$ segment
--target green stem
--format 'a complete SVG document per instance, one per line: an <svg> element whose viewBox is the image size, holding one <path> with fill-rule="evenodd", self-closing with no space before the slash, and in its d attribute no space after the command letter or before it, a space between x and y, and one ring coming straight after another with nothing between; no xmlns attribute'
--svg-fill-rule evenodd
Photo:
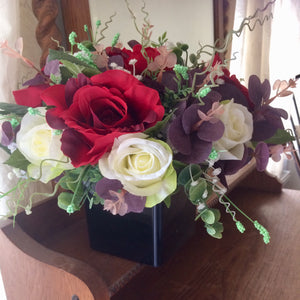
<svg viewBox="0 0 300 300"><path fill-rule="evenodd" d="M71 202L71 204L74 204L74 201L76 197L76 195L79 189L83 179L86 173L90 166L88 165L84 167L78 178L78 182L77 184L74 192L73 195Z"/></svg>
<svg viewBox="0 0 300 300"><path fill-rule="evenodd" d="M230 204L237 210L245 217L251 222L254 223L254 221L247 215L238 207L230 200L228 196L224 194L225 195L223 195Z"/></svg>

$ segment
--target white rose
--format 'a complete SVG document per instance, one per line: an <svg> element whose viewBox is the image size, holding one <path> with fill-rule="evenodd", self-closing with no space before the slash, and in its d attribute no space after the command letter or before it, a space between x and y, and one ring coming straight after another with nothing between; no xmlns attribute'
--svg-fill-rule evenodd
<svg viewBox="0 0 300 300"><path fill-rule="evenodd" d="M225 127L224 133L221 139L214 143L213 145L216 150L220 151L220 160L241 160L243 156L244 152L244 146L243 144L251 140L253 131L253 119L252 114L248 111L246 107L240 104L237 104L232 100L224 105L224 113L220 116L220 120L224 123Z"/></svg>
<svg viewBox="0 0 300 300"><path fill-rule="evenodd" d="M109 179L116 179L120 181L125 189L132 194L139 196L147 196L146 207L151 207L161 202L176 189L177 183L177 176L172 164L172 152L169 146L160 140L148 139L146 135L141 133L135 134L127 134L115 139L111 152L105 154L99 161L99 168L103 176Z"/></svg>
<svg viewBox="0 0 300 300"><path fill-rule="evenodd" d="M46 112L46 108L37 108L40 114L32 115L28 113L22 118L20 129L16 137L17 148L31 164L28 166L27 170L30 177L37 179L45 183L58 176L66 169L72 169L73 167L69 162L68 158L62 153L61 148L60 135L56 135L53 129L47 124L44 116Z"/></svg>

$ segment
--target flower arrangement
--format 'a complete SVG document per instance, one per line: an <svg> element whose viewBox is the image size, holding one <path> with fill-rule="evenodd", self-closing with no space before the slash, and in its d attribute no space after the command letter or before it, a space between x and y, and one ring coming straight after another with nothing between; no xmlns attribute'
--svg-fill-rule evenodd
<svg viewBox="0 0 300 300"><path fill-rule="evenodd" d="M218 238L222 237L223 227L218 209L208 207L207 200L215 194L231 215L239 230L244 233L245 228L229 207L232 202L226 195L226 175L235 173L254 158L259 171L265 170L270 156L278 162L281 153L290 151L289 144L294 138L283 126L282 119L289 117L284 110L269 106L275 98L289 94L288 88L295 86L295 81L275 82L276 95L270 99L271 88L268 80L261 82L256 75L250 76L247 89L227 68L226 63L220 59L218 53L223 52L227 45L222 48L203 46L194 54L188 55L188 44L182 43L172 44L168 42L167 33L163 33L156 42L151 41L151 23L146 19L140 32L142 42L129 41L128 46L123 46L117 33L110 46L102 44L104 29L99 39L93 38L89 28L85 27L89 41L76 42L76 33L72 32L69 37L71 51L50 49L46 65L35 77L25 83L26 88L14 91L16 104L1 103L2 127L1 147L9 153L10 157L6 162L20 178L15 188L1 196L11 194L15 200L11 214L15 216L18 207L23 207L30 214L32 197L24 206L22 196L30 181L39 181L43 183L54 182L54 194L58 192L58 206L70 214L79 211L85 201L91 205L103 205L104 209L114 214L141 213L145 207L152 207L162 202L172 206L172 195L183 188L189 201L195 205L196 219L201 218L209 235ZM8 54L19 57L31 67L35 68L29 60L22 56L20 39L18 49L11 49L5 41L0 47ZM262 225L248 217L263 236L265 243L269 243L270 235ZM203 62L202 55L208 48L212 59ZM101 26L100 20L96 25L96 37ZM239 32L246 26L246 19Z"/></svg>

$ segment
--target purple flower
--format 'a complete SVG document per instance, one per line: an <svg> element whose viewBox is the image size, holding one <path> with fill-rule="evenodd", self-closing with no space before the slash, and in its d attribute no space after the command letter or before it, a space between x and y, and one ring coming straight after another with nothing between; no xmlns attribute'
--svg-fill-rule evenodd
<svg viewBox="0 0 300 300"><path fill-rule="evenodd" d="M8 146L13 142L15 135L14 129L9 121L6 121L2 123L2 131L1 144L4 146Z"/></svg>
<svg viewBox="0 0 300 300"><path fill-rule="evenodd" d="M253 141L263 141L271 137L275 134L278 129L284 129L284 127L281 118L287 119L288 115L286 111L282 109L272 107L268 105L268 102L271 88L268 80L265 80L262 84L259 79L256 75L252 75L249 79L249 96L254 105L253 118L254 123L253 134Z"/></svg>
<svg viewBox="0 0 300 300"><path fill-rule="evenodd" d="M254 152L254 156L256 160L256 167L258 171L263 171L266 169L269 159L269 149L267 144L263 142L260 142L256 147Z"/></svg>
<svg viewBox="0 0 300 300"><path fill-rule="evenodd" d="M170 125L168 131L168 139L177 152L174 158L186 163L200 163L206 160L211 152L212 148L212 142L221 138L224 132L224 124L219 120L214 118L206 120L201 116L211 114L212 111L210 106L210 111L204 111L202 106L195 103L184 109L180 106L180 111L182 111L174 120Z"/></svg>
<svg viewBox="0 0 300 300"><path fill-rule="evenodd" d="M106 179L108 178L103 178L97 182L95 189L97 194L104 200L104 210L108 210L114 215L118 214L122 216L130 212L134 212L138 213L142 212L145 206L146 201L146 197L138 196L131 194L125 190L124 190L122 185L120 181L116 180Z"/></svg>

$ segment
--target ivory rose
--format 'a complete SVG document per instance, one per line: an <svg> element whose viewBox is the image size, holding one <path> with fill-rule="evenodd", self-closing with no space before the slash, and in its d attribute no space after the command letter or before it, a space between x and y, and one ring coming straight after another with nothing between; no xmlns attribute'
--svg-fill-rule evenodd
<svg viewBox="0 0 300 300"><path fill-rule="evenodd" d="M121 135L118 139L115 139L111 152L105 154L99 161L99 168L103 176L109 179L118 179L122 184L124 189L130 193L139 196L147 196L145 207L152 207L162 201L177 188L177 176L172 164L172 152L169 146L162 141L149 138L143 133Z"/></svg>
<svg viewBox="0 0 300 300"><path fill-rule="evenodd" d="M60 148L61 148L60 135L55 135L54 131L47 123L44 116L46 112L46 109L40 107L35 110L39 112L34 115L27 113L22 120L20 129L16 137L16 142L19 150L30 163L27 169L29 176L45 183L58 176L66 169L71 169L74 167L68 162L68 158L64 156Z"/></svg>
<svg viewBox="0 0 300 300"><path fill-rule="evenodd" d="M253 120L252 115L245 106L236 103L232 100L224 105L224 113L220 116L220 120L225 124L225 130L222 138L212 144L216 150L220 151L220 160L240 160L243 158L244 150L244 143L248 142L252 138L253 128Z"/></svg>

